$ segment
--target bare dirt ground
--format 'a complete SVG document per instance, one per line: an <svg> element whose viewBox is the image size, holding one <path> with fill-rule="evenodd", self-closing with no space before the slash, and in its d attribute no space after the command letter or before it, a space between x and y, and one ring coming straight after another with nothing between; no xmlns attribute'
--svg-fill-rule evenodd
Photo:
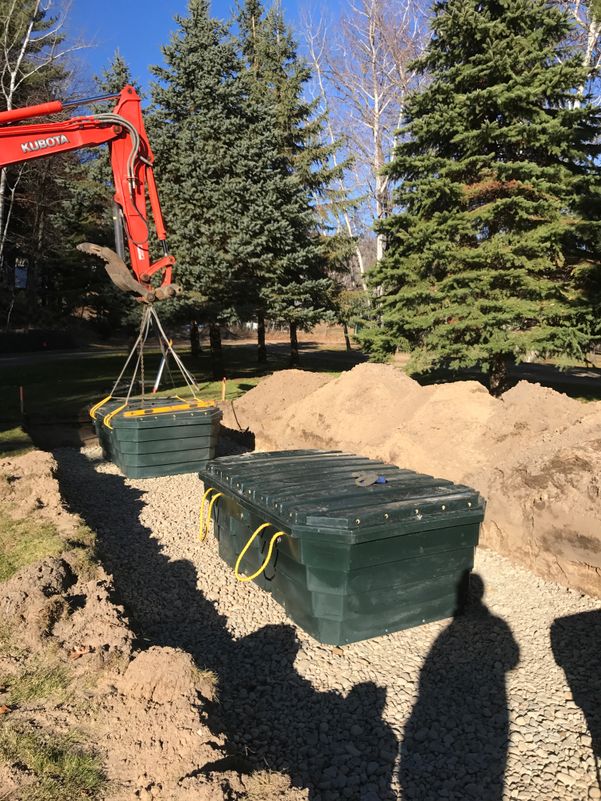
<svg viewBox="0 0 601 801"><path fill-rule="evenodd" d="M124 801L160 799L167 801L271 800L282 798L299 801L305 795L290 788L288 778L260 770L244 775L244 764L231 766L224 736L209 725L208 713L215 701L217 676L199 669L190 654L181 649L135 641L125 609L116 602L113 579L94 558L94 545L80 518L65 509L55 476L56 464L51 454L35 451L22 456L0 460L0 510L17 518L27 517L32 527L42 520L54 524L64 544L58 553L26 566L0 585L0 798L4 801L64 801L86 797ZM94 792L75 782L74 773L84 765L78 749L96 759L106 781ZM60 742L69 743L68 758L49 765L36 750ZM110 500L94 482L86 491L104 505Z"/></svg>
<svg viewBox="0 0 601 801"><path fill-rule="evenodd" d="M224 407L224 424L249 430L254 434L256 447L261 450L309 447L340 449L377 458L408 468L471 485L480 491L489 503L481 542L544 576L601 598L601 528L598 520L601 495L601 402L583 403L547 388L523 381L496 400L476 381L422 386L391 365L362 364L334 379L326 375L292 370L275 373L236 401Z"/></svg>

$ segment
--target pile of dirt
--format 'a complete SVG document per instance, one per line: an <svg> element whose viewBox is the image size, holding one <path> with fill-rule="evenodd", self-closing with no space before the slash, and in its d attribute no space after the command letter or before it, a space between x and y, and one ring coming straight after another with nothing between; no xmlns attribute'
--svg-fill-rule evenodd
<svg viewBox="0 0 601 801"><path fill-rule="evenodd" d="M247 766L244 760L228 754L225 739L210 732L207 721L207 706L217 700L216 676L197 669L191 656L176 648L154 646L135 656L103 702L103 714L94 716L95 737L107 744L109 776L123 788L129 787L135 795L123 793L124 800L132 797L149 801L154 798L178 801L219 801L254 798L248 789L263 780L270 790L256 799L298 801L306 797L291 789L289 779L264 773L244 776Z"/></svg>
<svg viewBox="0 0 601 801"><path fill-rule="evenodd" d="M13 648L36 652L59 645L67 654L78 651L94 654L95 661L102 663L116 655L130 657L132 638L122 609L113 603L111 580L93 556L93 535L83 527L80 519L65 508L55 475L57 466L51 454L35 450L23 455L0 460L0 512L16 520L26 520L33 532L41 522L51 523L58 536L59 555L47 557L20 570L7 581L0 584L0 615ZM22 535L27 539L27 528Z"/></svg>
<svg viewBox="0 0 601 801"><path fill-rule="evenodd" d="M0 462L3 474L1 507L21 519L25 514L45 516L59 524L66 550L24 567L0 585L0 756L7 737L17 746L22 737L24 757L0 760L0 785L18 798L34 797L45 780L37 776L35 764L26 762L28 738L42 736L48 739L76 736L84 738L84 750L97 756L106 780L102 793L93 796L110 801L232 801L261 798L267 801L303 801L307 794L291 787L288 778L265 771L243 775L247 766L229 752L226 741L209 726L209 716L216 702L217 676L197 669L190 655L176 648L155 646L143 651L134 650L134 637L123 608L116 603L112 579L81 542L81 520L64 509L55 477L55 462L49 454L33 453ZM57 779L57 798L66 798Z"/></svg>
<svg viewBox="0 0 601 801"><path fill-rule="evenodd" d="M465 467L480 463L481 457L478 447L481 432L495 409L495 401L478 382L468 382L430 387L423 387L400 371L387 365L362 364L334 379L306 372L286 371L274 374L233 404L230 411L226 410L224 422L231 427L235 424L234 413L241 426L250 428L255 433L257 449L267 450L302 447L337 448L380 458L418 470L428 469L431 460L430 451L434 446L445 474L456 479L464 472ZM282 398L282 403L274 404L272 398Z"/></svg>
<svg viewBox="0 0 601 801"><path fill-rule="evenodd" d="M601 597L601 532L599 524L599 506L601 499L601 439L580 442L567 448L549 447L547 453L540 453L540 447L529 456L526 452L512 458L508 453L506 460L490 468L480 481L481 492L489 499L483 533L483 543L515 561L525 565L541 575L594 596Z"/></svg>
<svg viewBox="0 0 601 801"><path fill-rule="evenodd" d="M224 418L224 424L232 429L249 429L254 432L261 426L269 431L270 421L279 419L279 416L295 402L303 399L331 380L330 374L314 373L292 369L279 373L275 373L261 381L256 387L234 403L225 405L224 409L227 419ZM285 379L280 378L285 374Z"/></svg>
<svg viewBox="0 0 601 801"><path fill-rule="evenodd" d="M34 515L40 516L54 524L61 532L72 532L76 523L75 518L65 509L55 477L56 463L51 454L41 451L34 450L22 455L0 459L0 504L4 510L14 518L24 518Z"/></svg>
<svg viewBox="0 0 601 801"><path fill-rule="evenodd" d="M601 403L584 404L555 391L523 381L496 400L480 383L472 381L422 386L391 365L362 364L334 379L318 374L287 370L271 376L225 410L225 425L247 427L254 433L257 450L267 450L308 447L346 450L474 486L488 499L487 515L481 541L544 576L601 596L601 538L595 506L598 490L599 463L596 454L601 423Z"/></svg>

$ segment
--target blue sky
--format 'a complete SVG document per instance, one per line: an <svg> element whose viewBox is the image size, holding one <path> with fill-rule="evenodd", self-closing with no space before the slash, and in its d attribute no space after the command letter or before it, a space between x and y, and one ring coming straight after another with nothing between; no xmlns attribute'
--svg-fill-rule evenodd
<svg viewBox="0 0 601 801"><path fill-rule="evenodd" d="M185 14L187 0L95 0L73 0L70 11L69 29L72 34L94 46L78 52L78 60L87 72L98 73L109 64L114 51L118 48L131 67L134 77L147 87L150 79L149 66L161 61L161 45L168 41L170 32L176 28L173 18L175 14ZM236 0L212 0L212 14L224 19L229 16ZM294 25L298 20L298 12L304 0L281 0L288 21Z"/></svg>

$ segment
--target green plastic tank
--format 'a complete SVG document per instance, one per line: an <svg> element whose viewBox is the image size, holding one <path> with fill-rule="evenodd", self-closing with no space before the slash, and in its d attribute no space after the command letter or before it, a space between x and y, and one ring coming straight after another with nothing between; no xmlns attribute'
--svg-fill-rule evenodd
<svg viewBox="0 0 601 801"><path fill-rule="evenodd" d="M96 429L105 458L115 463L127 478L145 478L196 472L214 458L222 414L218 407L170 398L154 398L149 400L134 400L114 416L110 416L124 401L112 400L103 406L95 421Z"/></svg>
<svg viewBox="0 0 601 801"><path fill-rule="evenodd" d="M463 604L486 504L474 489L359 456L335 451L297 450L222 457L209 462L199 473L207 491L206 501L222 493L210 507L221 556L231 568L237 565L243 580L257 572L266 559L271 541L278 531L285 532L274 541L274 550L265 569L253 580L283 606L289 617L317 640L334 646L366 639L455 615ZM269 522L254 539L239 562L240 555L256 529Z"/></svg>

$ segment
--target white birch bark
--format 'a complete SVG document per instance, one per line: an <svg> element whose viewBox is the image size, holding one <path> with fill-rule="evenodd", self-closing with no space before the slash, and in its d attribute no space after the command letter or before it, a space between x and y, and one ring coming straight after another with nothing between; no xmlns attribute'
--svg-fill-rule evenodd
<svg viewBox="0 0 601 801"><path fill-rule="evenodd" d="M311 59L314 63L319 62L318 71L319 90L329 108L331 130L336 138L342 137L346 140L349 154L355 161L355 174L360 180L353 187L357 194L365 197L362 210L366 228L385 219L392 212L391 180L381 172L392 157L396 132L402 115L404 98L416 79L407 66L421 51L425 36L420 8L414 0L351 0L348 11L327 24L324 16L317 25L308 24ZM376 261L384 257L385 235L379 232L376 241Z"/></svg>

